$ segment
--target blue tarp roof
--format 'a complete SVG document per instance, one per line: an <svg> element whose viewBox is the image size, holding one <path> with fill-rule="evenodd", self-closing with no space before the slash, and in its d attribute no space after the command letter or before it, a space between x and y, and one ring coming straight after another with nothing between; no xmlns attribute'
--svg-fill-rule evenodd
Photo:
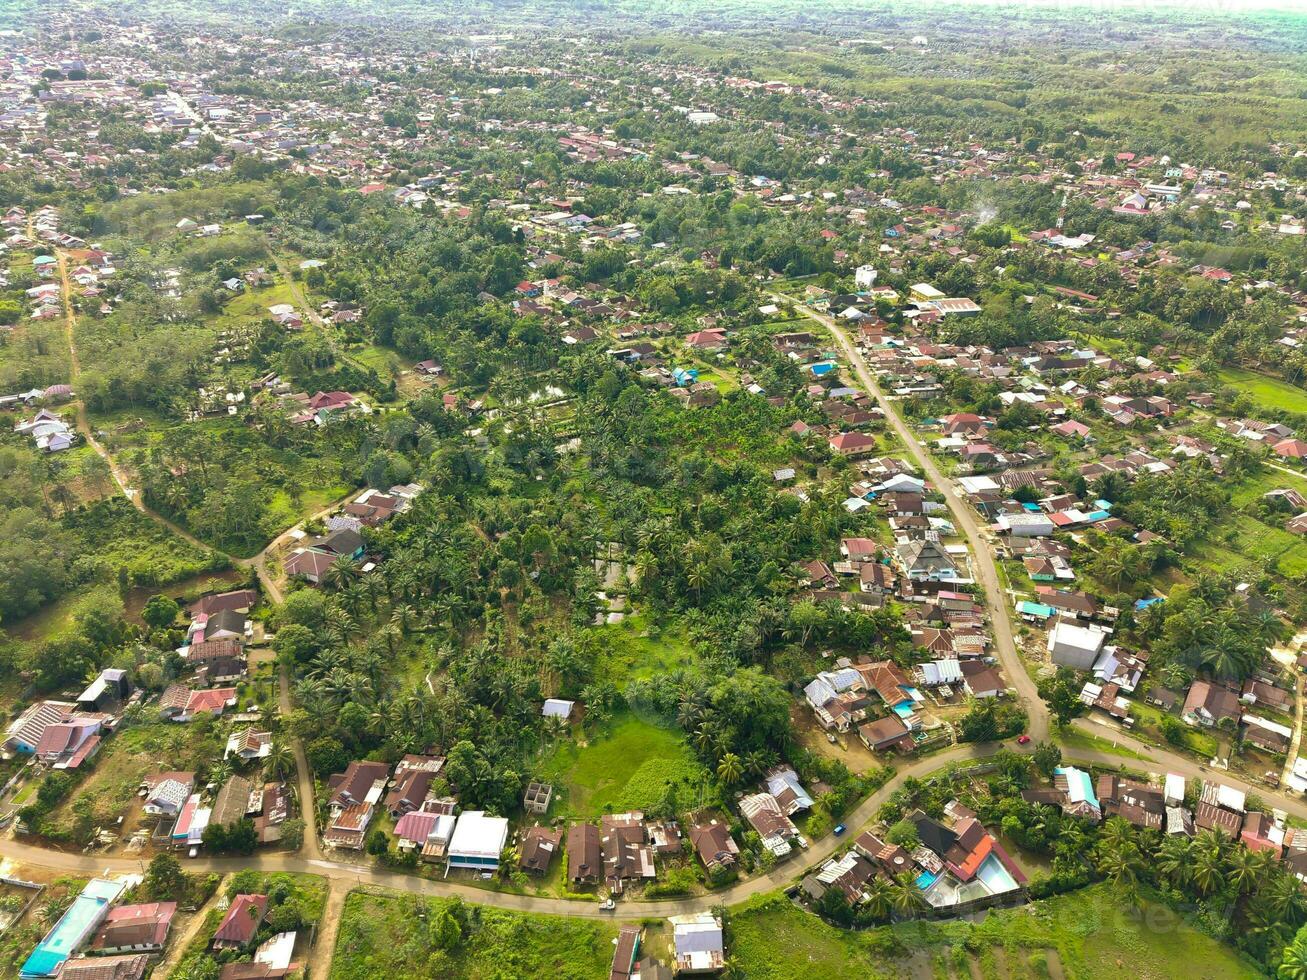
<svg viewBox="0 0 1307 980"><path fill-rule="evenodd" d="M1018 608L1020 613L1046 618L1051 617L1054 613L1053 608L1044 604L1028 601L1022 601Z"/></svg>

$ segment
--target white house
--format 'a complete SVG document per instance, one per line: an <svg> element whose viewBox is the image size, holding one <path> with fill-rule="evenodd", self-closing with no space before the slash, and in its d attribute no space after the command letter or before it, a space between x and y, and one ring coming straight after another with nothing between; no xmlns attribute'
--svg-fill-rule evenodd
<svg viewBox="0 0 1307 980"><path fill-rule="evenodd" d="M448 849L448 867L487 871L496 871L508 834L508 822L507 818L487 816L483 811L466 811L458 817Z"/></svg>
<svg viewBox="0 0 1307 980"><path fill-rule="evenodd" d="M1048 647L1052 659L1055 664L1071 667L1078 670L1090 670L1097 660L1102 649L1106 636L1103 632L1059 621L1049 634Z"/></svg>

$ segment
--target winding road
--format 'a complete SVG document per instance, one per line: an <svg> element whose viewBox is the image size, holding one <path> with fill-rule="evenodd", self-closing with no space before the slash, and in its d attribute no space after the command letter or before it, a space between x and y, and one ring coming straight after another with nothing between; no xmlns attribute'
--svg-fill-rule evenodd
<svg viewBox="0 0 1307 980"><path fill-rule="evenodd" d="M227 873L243 869L317 874L329 880L331 895L319 938L317 963L329 964L345 893L355 886L370 885L418 895L463 897L467 901L514 911L630 921L706 910L716 906L731 905L786 886L845 847L860 828L874 820L878 808L909 778L921 779L950 766L984 761L1002 746L965 744L902 764L891 778L843 819L851 834L838 837L829 835L772 871L708 894L681 899L622 902L616 913L600 911L596 903L482 888L468 883L395 872L323 852L317 836L312 778L299 740L293 740L302 815L306 824L304 844L299 853L261 852L247 858L199 858L185 862L188 871ZM973 567L983 592L994 640L994 650L1028 715L1032 746L1050 735L1050 717L1020 656L990 540L971 509L957 494L882 388L843 327L832 318L797 304L804 315L825 326L840 346L861 383L874 398L903 445L947 503L956 526L968 542ZM1127 734L1081 717L1073 723L1079 729L1116 742L1133 756L1097 751L1063 750L1070 762L1154 773L1178 772L1189 778L1212 778L1262 797L1293 816L1307 820L1307 801L1217 773L1183 756L1136 741ZM65 873L140 873L140 860L54 851L9 838L0 840L0 858L21 866ZM110 465L120 488L139 509L194 544L206 547L134 498L108 452L90 437L84 407L78 404L78 424L90 443ZM269 599L281 601L282 591L267 569L267 557L289 539L287 531L254 558L232 560L255 570ZM79 373L73 333L75 322L64 257L60 255L73 378ZM281 672L277 699L283 715L291 710L289 678ZM331 513L337 502L315 517ZM791 298L775 295L777 301L792 302Z"/></svg>

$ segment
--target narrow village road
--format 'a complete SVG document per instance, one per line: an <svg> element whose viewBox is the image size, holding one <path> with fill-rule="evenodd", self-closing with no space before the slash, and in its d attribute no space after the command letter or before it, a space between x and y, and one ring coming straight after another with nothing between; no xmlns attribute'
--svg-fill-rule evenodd
<svg viewBox="0 0 1307 980"><path fill-rule="evenodd" d="M1049 736L1049 714L1021 658L1016 646L1007 599L987 535L983 532L972 508L958 497L951 480L943 474L919 439L881 388L861 352L834 318L821 314L780 294L771 294L774 301L794 304L796 309L827 328L844 352L861 383L873 397L902 443L935 489L944 497L955 524L967 540L971 553L971 561L983 590L994 642L994 653L1028 715L1028 732L1035 743Z"/></svg>
<svg viewBox="0 0 1307 980"><path fill-rule="evenodd" d="M972 508L954 492L952 482L941 472L893 402L885 396L862 355L838 322L780 294L772 294L774 301L791 303L805 315L827 327L851 361L858 377L875 398L896 433L933 484L945 498L958 526L967 538L985 595L995 642L995 651L1027 712L1032 746L1050 737L1050 715L1017 652L1005 592L1001 587L988 536L982 533ZM1145 770L1161 776L1172 771L1190 778L1214 780L1254 794L1295 816L1307 815L1307 804L1300 797L1238 779L1223 770L1216 770L1171 751L1145 743L1126 730L1084 717L1073 720L1074 727L1091 734L1112 739L1144 759L1140 760L1112 754L1064 750L1064 754L1087 762ZM1294 730L1301 733L1301 717Z"/></svg>

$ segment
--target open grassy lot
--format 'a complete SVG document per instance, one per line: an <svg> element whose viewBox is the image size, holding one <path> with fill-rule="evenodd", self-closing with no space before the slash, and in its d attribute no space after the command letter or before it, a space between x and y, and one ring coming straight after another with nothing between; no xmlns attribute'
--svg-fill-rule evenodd
<svg viewBox="0 0 1307 980"><path fill-rule="evenodd" d="M617 931L616 924L512 913L494 909L464 906L456 900L425 899L356 891L346 898L330 975L333 980L362 980L385 976L430 977L445 980L484 980L513 977L549 977L555 980L598 980L608 975L612 959L612 941Z"/></svg>
<svg viewBox="0 0 1307 980"><path fill-rule="evenodd" d="M1192 980L1256 977L1261 974L1227 947L1187 926L1170 908L1148 901L1137 911L1104 884L1013 910L993 913L980 922L918 923L854 934L835 929L779 898L769 898L732 913L727 948L740 976L752 980L789 980L837 973L869 977L958 977L1015 978L1055 976L1092 978L1120 976L1127 961L1132 975L1142 978L1186 977Z"/></svg>
<svg viewBox="0 0 1307 980"><path fill-rule="evenodd" d="M1224 383L1248 395L1263 409L1270 412L1287 411L1298 413L1307 413L1307 391L1281 380L1249 370L1240 368L1224 368L1218 374L1219 379Z"/></svg>
<svg viewBox="0 0 1307 980"><path fill-rule="evenodd" d="M606 812L654 807L664 796L670 782L681 804L695 805L706 773L693 756L682 735L627 714L619 716L603 734L583 745L568 740L549 751L533 775L554 784L556 793L553 813L593 818Z"/></svg>
<svg viewBox="0 0 1307 980"><path fill-rule="evenodd" d="M89 826L111 827L118 816L126 816L121 831L128 833L135 829L140 813L136 794L142 780L155 772L172 770L195 771L221 756L225 735L219 735L212 724L205 722L189 725L144 720L138 723L129 723L109 738L78 786L45 821L46 832L58 836L70 834L77 838L89 819Z"/></svg>
<svg viewBox="0 0 1307 980"><path fill-rule="evenodd" d="M654 624L642 615L635 615L618 624L598 627L593 630L602 650L602 668L607 676L620 686L631 680L645 678L692 665L696 656L685 637L677 629Z"/></svg>

